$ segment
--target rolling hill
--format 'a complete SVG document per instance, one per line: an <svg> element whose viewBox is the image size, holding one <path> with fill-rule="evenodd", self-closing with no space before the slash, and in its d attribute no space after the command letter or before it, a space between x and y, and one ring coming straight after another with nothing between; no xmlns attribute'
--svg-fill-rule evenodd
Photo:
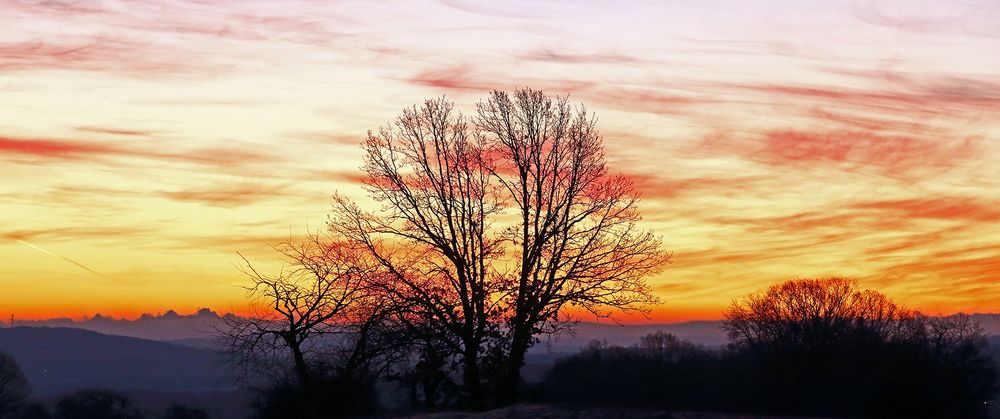
<svg viewBox="0 0 1000 419"><path fill-rule="evenodd" d="M204 391L233 389L233 384L222 363L218 352L139 338L109 335L75 328L17 327L0 329L0 350L13 356L24 371L35 393L41 397L82 388L104 388L122 390L174 391Z"/></svg>

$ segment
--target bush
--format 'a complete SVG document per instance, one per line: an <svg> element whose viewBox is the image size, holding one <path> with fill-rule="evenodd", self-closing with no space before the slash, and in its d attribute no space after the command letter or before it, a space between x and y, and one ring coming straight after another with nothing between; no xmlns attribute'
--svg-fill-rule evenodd
<svg viewBox="0 0 1000 419"><path fill-rule="evenodd" d="M720 353L686 342L680 341L672 335L658 333L643 338L643 344L634 348L610 347L594 343L579 353L558 362L547 375L545 382L546 395L551 400L560 402L638 407L664 407L690 409L709 409L717 407L716 388L719 379ZM646 346L652 340L666 341L668 345Z"/></svg>
<svg viewBox="0 0 1000 419"><path fill-rule="evenodd" d="M307 386L287 381L281 381L262 391L252 406L255 412L254 417L258 419L283 419L287 418L308 419L321 419L361 416L373 413L377 405L374 381L369 379L359 379L336 376L317 378Z"/></svg>
<svg viewBox="0 0 1000 419"><path fill-rule="evenodd" d="M208 419L209 417L206 411L202 409L178 405L175 404L165 409L159 418L164 419Z"/></svg>
<svg viewBox="0 0 1000 419"><path fill-rule="evenodd" d="M55 405L55 419L143 419L143 415L130 399L118 393L102 390L82 390L62 398Z"/></svg>
<svg viewBox="0 0 1000 419"><path fill-rule="evenodd" d="M24 406L31 392L30 387L21 368L12 357L5 353L0 352L0 417L11 417L19 412Z"/></svg>
<svg viewBox="0 0 1000 419"><path fill-rule="evenodd" d="M51 419L52 417L45 405L37 402L33 402L24 407L21 411L19 415L16 415L17 419Z"/></svg>

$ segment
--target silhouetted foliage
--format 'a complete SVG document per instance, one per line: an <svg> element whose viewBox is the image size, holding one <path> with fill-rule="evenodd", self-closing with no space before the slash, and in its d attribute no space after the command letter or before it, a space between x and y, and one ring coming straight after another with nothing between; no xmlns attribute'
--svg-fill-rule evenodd
<svg viewBox="0 0 1000 419"><path fill-rule="evenodd" d="M480 407L495 399L502 403L513 401L527 350L536 343L536 335L556 332L568 326L566 312L571 305L603 317L616 310L640 310L655 300L643 279L667 262L656 236L638 227L637 194L627 178L610 174L605 164L602 141L593 116L582 107L573 107L565 97L550 97L537 90L519 89L512 94L496 91L478 105L476 117L468 118L453 109L453 103L441 98L405 110L392 125L370 132L364 144L366 186L373 199L383 205L373 214L342 195L336 197L329 229L366 250L385 272L379 286L401 309L400 321L408 322L460 368L464 393L472 406Z"/></svg>
<svg viewBox="0 0 1000 419"><path fill-rule="evenodd" d="M726 313L731 342L728 347L711 350L684 342L664 333L645 336L635 348L593 346L557 363L545 379L548 397L565 402L764 413L824 415L883 418L984 418L997 389L997 368L978 325L967 316L931 317L900 308L883 295L869 290L859 290L851 281L836 278L821 280L800 280L784 283L735 303Z"/></svg>
<svg viewBox="0 0 1000 419"><path fill-rule="evenodd" d="M915 314L899 307L882 294L871 290L859 290L854 282L843 278L805 279L789 281L773 286L764 293L750 295L743 300L734 302L724 314L725 318L724 328L734 343L754 348L774 347L797 351L819 351L824 347L844 340L870 338L886 340L906 332L904 320L912 318Z"/></svg>
<svg viewBox="0 0 1000 419"><path fill-rule="evenodd" d="M636 407L659 407L693 409L718 409L724 401L720 399L719 387L722 369L719 352L679 340L674 336L663 332L645 336L639 345L629 348L605 345L600 342L593 342L579 353L557 362L547 375L545 381L546 396L551 400L560 402L595 405L618 405Z"/></svg>
<svg viewBox="0 0 1000 419"><path fill-rule="evenodd" d="M23 407L19 413L15 417L18 419L51 419L52 416L47 408L44 404L37 402L32 402Z"/></svg>
<svg viewBox="0 0 1000 419"><path fill-rule="evenodd" d="M209 419L208 413L203 409L190 407L174 404L164 410L159 417L161 419Z"/></svg>
<svg viewBox="0 0 1000 419"><path fill-rule="evenodd" d="M737 387L748 393L736 398L748 400L747 409L780 412L842 414L882 417L982 417L984 402L990 399L996 382L995 367L986 352L986 340L977 324L965 316L929 317L899 307L879 292L858 289L855 283L842 278L790 280L734 303L726 313L725 327L734 343L732 355Z"/></svg>
<svg viewBox="0 0 1000 419"><path fill-rule="evenodd" d="M13 357L5 353L0 353L0 418L12 417L18 413L25 404L31 392L30 386L24 375L22 370Z"/></svg>
<svg viewBox="0 0 1000 419"><path fill-rule="evenodd" d="M144 416L131 400L123 395L111 391L99 390L83 390L60 398L55 405L54 419L142 419Z"/></svg>
<svg viewBox="0 0 1000 419"><path fill-rule="evenodd" d="M377 406L376 392L373 379L358 379L346 376L316 376L308 387L297 382L286 380L277 382L271 386L259 392L258 396L252 405L255 419L284 419L288 418L305 419L322 419L363 416L373 413Z"/></svg>
<svg viewBox="0 0 1000 419"><path fill-rule="evenodd" d="M419 345L414 344L412 348L415 352L411 356L413 360L400 366L389 378L407 391L408 395L408 401L411 407L422 410L431 410L438 407L456 404L459 391L459 386L449 372L448 355L431 344Z"/></svg>

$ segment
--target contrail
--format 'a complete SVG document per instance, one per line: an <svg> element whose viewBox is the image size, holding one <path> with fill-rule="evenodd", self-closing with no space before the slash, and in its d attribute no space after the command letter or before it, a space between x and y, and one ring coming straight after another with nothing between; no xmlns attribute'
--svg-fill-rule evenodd
<svg viewBox="0 0 1000 419"><path fill-rule="evenodd" d="M93 274L101 277L107 279L111 279L106 276L100 273L95 271L80 263L71 259L56 254L52 252L32 244L19 239L15 239L17 242L30 247L43 253L56 257L73 264Z"/></svg>

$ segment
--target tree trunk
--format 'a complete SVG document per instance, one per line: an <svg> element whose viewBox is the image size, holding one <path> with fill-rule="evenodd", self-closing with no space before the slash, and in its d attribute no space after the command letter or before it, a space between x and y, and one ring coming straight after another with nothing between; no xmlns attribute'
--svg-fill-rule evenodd
<svg viewBox="0 0 1000 419"><path fill-rule="evenodd" d="M474 409L478 410L485 407L484 398L481 383L481 373L479 369L478 348L476 345L466 345L466 350L464 354L464 364L463 377L464 385L468 394L470 406Z"/></svg>
<svg viewBox="0 0 1000 419"><path fill-rule="evenodd" d="M512 336L510 351L506 360L503 373L498 391L499 402L503 405L511 404L517 401L518 391L518 386L521 380L521 369L524 364L526 353L530 346L532 337L528 328L524 327L515 327L513 331Z"/></svg>
<svg viewBox="0 0 1000 419"><path fill-rule="evenodd" d="M300 344L293 338L285 337L285 340L292 352L294 365L294 371L300 383L303 387L307 387L310 383L310 379L306 362Z"/></svg>

